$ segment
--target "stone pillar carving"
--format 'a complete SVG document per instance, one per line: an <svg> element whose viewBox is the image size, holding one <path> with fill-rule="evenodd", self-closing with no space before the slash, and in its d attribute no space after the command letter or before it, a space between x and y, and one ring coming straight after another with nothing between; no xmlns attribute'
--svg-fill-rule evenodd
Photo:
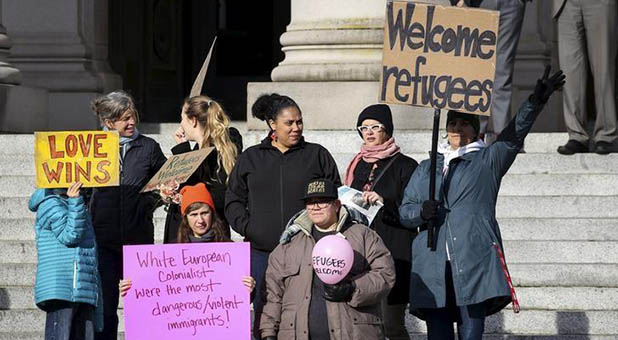
<svg viewBox="0 0 618 340"><path fill-rule="evenodd" d="M9 63L8 64L8 59L9 51L11 47L11 42L6 30L2 23L2 0L0 0L0 84L11 84L16 85L20 84L22 80L20 71Z"/></svg>
<svg viewBox="0 0 618 340"><path fill-rule="evenodd" d="M271 92L277 92L289 95L297 101L304 113L305 126L309 129L353 129L358 114L364 106L377 102L381 64L385 0L291 0L291 22L280 38L286 57L271 73L272 83L249 83L248 88L248 128L253 129L263 129L266 125L250 117L250 107L259 94ZM514 82L514 106L518 106L533 87L545 64L550 63L552 29L551 18L547 17L549 2L536 1L529 3L516 60ZM419 107L392 105L396 129L431 129L432 117L431 110ZM550 130L556 130L556 114L548 118L542 117L551 124ZM426 2L450 6L449 0L431 0ZM552 112L557 109L551 102Z"/></svg>
<svg viewBox="0 0 618 340"><path fill-rule="evenodd" d="M18 1L3 1L3 22L11 34L13 44L9 61L21 71L24 85L46 89L49 91L49 129L74 129L97 128L98 124L94 115L90 112L89 103L95 96L103 92L121 88L121 78L111 70L107 61L107 0L22 0Z"/></svg>

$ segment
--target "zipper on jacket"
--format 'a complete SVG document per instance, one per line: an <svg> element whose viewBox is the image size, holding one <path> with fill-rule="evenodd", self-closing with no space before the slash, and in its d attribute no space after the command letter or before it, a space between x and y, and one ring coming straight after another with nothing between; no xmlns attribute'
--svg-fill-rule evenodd
<svg viewBox="0 0 618 340"><path fill-rule="evenodd" d="M281 157L280 168L280 210L281 208L280 214L281 224L281 228L285 229L284 214L284 208L283 183L283 159L284 155L282 153Z"/></svg>
<svg viewBox="0 0 618 340"><path fill-rule="evenodd" d="M73 267L74 272L73 275L73 289L76 289L77 271L77 262L78 261L74 260Z"/></svg>

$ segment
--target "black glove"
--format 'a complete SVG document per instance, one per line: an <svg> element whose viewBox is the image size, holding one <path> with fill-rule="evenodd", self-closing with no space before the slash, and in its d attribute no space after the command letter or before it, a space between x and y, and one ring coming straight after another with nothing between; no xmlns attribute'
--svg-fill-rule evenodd
<svg viewBox="0 0 618 340"><path fill-rule="evenodd" d="M427 200L422 203L421 216L421 218L426 221L432 220L433 219L437 216L438 208L440 204L440 202L435 200Z"/></svg>
<svg viewBox="0 0 618 340"><path fill-rule="evenodd" d="M353 281L345 280L337 284L323 284L324 294L324 298L329 301L334 302L345 302L350 301L352 296L355 289L355 285Z"/></svg>
<svg viewBox="0 0 618 340"><path fill-rule="evenodd" d="M549 77L551 66L547 65L542 78L538 80L535 89L533 93L530 97L530 102L534 104L545 104L553 93L555 91L561 88L565 83L565 76L561 70L558 71Z"/></svg>

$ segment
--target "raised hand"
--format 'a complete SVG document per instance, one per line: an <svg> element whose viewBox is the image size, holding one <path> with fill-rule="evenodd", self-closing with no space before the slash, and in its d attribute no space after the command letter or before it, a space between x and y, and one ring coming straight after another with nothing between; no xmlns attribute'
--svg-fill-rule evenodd
<svg viewBox="0 0 618 340"><path fill-rule="evenodd" d="M534 91L530 98L531 102L539 104L545 104L553 93L557 90L562 88L565 83L565 76L561 70L559 70L550 77L549 77L551 66L547 65L545 69L543 77L538 80Z"/></svg>
<svg viewBox="0 0 618 340"><path fill-rule="evenodd" d="M71 198L75 198L79 196L80 194L80 188L82 187L83 183L79 182L74 182L76 183L71 184L67 191L67 196Z"/></svg>
<svg viewBox="0 0 618 340"><path fill-rule="evenodd" d="M183 126L179 126L177 130L175 131L173 136L177 144L179 144L187 141L185 133L182 127Z"/></svg>

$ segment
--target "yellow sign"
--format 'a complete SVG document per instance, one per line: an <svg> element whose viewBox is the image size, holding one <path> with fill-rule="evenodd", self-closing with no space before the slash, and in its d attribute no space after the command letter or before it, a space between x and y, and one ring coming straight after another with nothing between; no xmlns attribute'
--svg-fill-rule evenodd
<svg viewBox="0 0 618 340"><path fill-rule="evenodd" d="M36 184L37 188L67 188L73 183L78 181L83 183L85 187L119 186L119 136L117 132L95 131L63 131L61 132L35 132L35 152Z"/></svg>
<svg viewBox="0 0 618 340"><path fill-rule="evenodd" d="M470 8L443 6L406 1L387 2L384 36L382 69L379 98L381 102L429 107L439 109L450 109L480 115L490 115L497 48L499 12Z"/></svg>

